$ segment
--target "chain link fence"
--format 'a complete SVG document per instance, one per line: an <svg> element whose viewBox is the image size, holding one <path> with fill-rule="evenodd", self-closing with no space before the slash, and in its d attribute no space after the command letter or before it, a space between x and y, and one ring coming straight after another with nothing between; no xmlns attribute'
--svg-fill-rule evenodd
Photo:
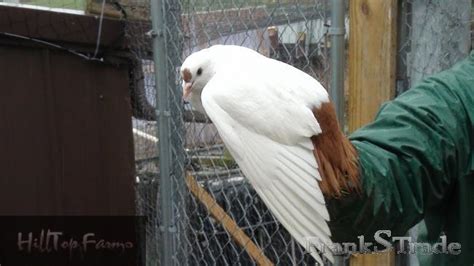
<svg viewBox="0 0 474 266"><path fill-rule="evenodd" d="M160 188L159 176L160 170L157 164L157 153L158 134L155 115L156 97L152 56L150 15L145 12L144 17L149 19L128 22L128 33L133 45L139 72L135 80L138 104L135 110L139 118L134 121L137 174L138 208L140 213L152 218L148 227L147 255L150 265L158 264L161 249L158 245L164 233L173 236L173 246L168 248L173 264L204 265L254 265L255 261L248 254L247 250L234 241L232 234L224 229L218 217L213 217L203 203L189 191L185 181L185 173L191 175L215 200L250 238L271 262L282 265L314 265L315 261L292 238L271 214L242 175L236 164L227 152L214 127L203 115L192 111L192 106L181 101L181 85L178 69L182 62L189 54L215 44L234 44L254 49L267 56L291 64L315 77L328 89L331 73L329 61L330 38L328 34L331 1L281 1L259 0L255 1L227 0L191 1L165 0L163 4L165 13L163 18L166 58L156 68L166 74L166 89L168 93L170 131L168 140L171 146L169 157L171 181L166 189ZM464 0L460 2L404 0L399 3L397 93L401 93L425 76L447 68L467 55L471 48L471 0ZM172 206L169 226L163 228L159 204ZM170 201L160 202L160 192L171 191ZM138 2L130 4L147 8L148 2ZM348 18L346 18L346 35L348 31Z"/></svg>
<svg viewBox="0 0 474 266"><path fill-rule="evenodd" d="M399 48L397 64L397 92L400 93L414 85L426 76L439 72L450 67L467 56L472 48L474 39L473 30L473 0L444 1L404 0L400 2L399 6L398 25L398 44Z"/></svg>
<svg viewBox="0 0 474 266"><path fill-rule="evenodd" d="M426 77L449 68L461 60L467 57L469 53L474 47L474 7L474 0L446 1L400 0L398 16L398 42L396 94L402 93ZM420 265L416 256L412 254L406 258L405 264L412 266ZM418 234L418 224L410 230L409 235L416 241Z"/></svg>
<svg viewBox="0 0 474 266"><path fill-rule="evenodd" d="M214 126L201 114L192 111L192 106L182 101L181 85L178 69L184 59L193 52L215 44L230 44L243 46L256 50L265 55L296 66L329 86L330 77L329 50L330 44L328 32L330 13L329 1L209 1L170 1L163 1L165 13L163 20L166 43L166 64L158 66L158 70L166 73L166 89L169 95L171 153L169 159L172 165L170 171L171 181L166 189L172 191L171 201L160 204L172 204L171 228L163 228L159 213L160 188L159 176L160 170L157 164L157 135L154 109L156 101L151 44L151 26L149 20L141 20L128 23L128 32L142 73L137 73L135 83L139 89L135 95L140 103L136 112L141 119L134 120L138 199L139 212L152 218L147 229L148 234L147 247L148 261L152 266L159 261L159 239L164 234L171 234L176 241L172 248L172 264L205 265L255 265L244 246L239 245L222 225L221 217L213 217L204 203L189 191L184 179L185 172L193 177L196 182L205 189L265 255L272 263L285 265L296 264L314 264L314 259L299 246L276 220L252 189L223 145ZM148 5L141 2L134 5Z"/></svg>

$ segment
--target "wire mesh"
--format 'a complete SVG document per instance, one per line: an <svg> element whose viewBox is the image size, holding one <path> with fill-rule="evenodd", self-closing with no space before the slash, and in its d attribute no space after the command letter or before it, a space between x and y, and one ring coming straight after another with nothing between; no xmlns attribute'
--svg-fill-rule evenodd
<svg viewBox="0 0 474 266"><path fill-rule="evenodd" d="M173 209L176 238L173 257L173 264L204 265L255 265L244 249L238 245L220 223L187 188L184 182L184 172L191 174L197 181L236 222L272 262L283 265L298 265L315 264L314 260L291 237L272 215L246 180L225 148L214 127L203 115L192 111L190 104L182 102L178 69L182 62L189 54L215 44L233 44L251 48L265 55L290 64L308 73L320 81L328 90L331 72L329 60L330 39L328 35L330 0L317 1L222 0L195 1L191 0L164 0L165 13L166 65L157 66L159 70L167 72L167 89L170 93L171 129L169 140L174 148L172 152ZM467 55L471 47L471 4L463 0L464 7L437 1L400 0L398 33L399 45L397 71L397 93L403 92L424 76L447 68ZM152 218L148 228L147 253L150 266L159 261L160 226L159 203L159 168L157 164L157 128L155 120L156 96L151 44L151 27L147 1L127 2L128 6L137 6L144 10L139 17L127 23L128 33L136 58L137 72L134 80L135 114L134 127L138 188L138 206L139 212ZM346 29L349 21L346 17Z"/></svg>
<svg viewBox="0 0 474 266"><path fill-rule="evenodd" d="M249 257L244 247L239 246L222 226L216 217L212 217L202 203L191 194L184 183L184 170L188 171L258 246L271 261L277 264L314 264L313 258L298 245L272 215L246 180L225 148L214 126L201 114L192 111L190 104L182 102L178 68L188 55L203 48L216 44L234 44L254 49L267 56L292 64L321 81L327 87L330 81L329 56L330 39L327 33L329 24L329 1L164 1L167 64L158 68L167 71L167 89L170 94L171 127L170 140L175 148L172 152L173 172L172 176L174 197L174 214L179 217L174 220L178 242L175 247L174 264L205 265L251 265L256 263ZM150 24L148 18L127 23L128 32L142 73L136 73L134 81L137 87L134 94L138 103L135 113L139 118L134 121L135 143L138 186L138 208L141 214L151 216L153 221L148 228L149 239L157 240L159 236L158 192L159 168L156 163L157 157L155 116L153 110L156 106L151 52ZM158 242L147 240L148 262L158 262ZM146 1L129 5L147 6Z"/></svg>
<svg viewBox="0 0 474 266"><path fill-rule="evenodd" d="M398 34L399 45L398 62L398 82L397 91L400 93L412 86L428 75L436 73L446 69L450 67L467 56L472 48L473 33L472 32L473 24L472 20L473 8L472 10L473 0L462 0L453 2L445 1L437 1L405 0L400 3Z"/></svg>

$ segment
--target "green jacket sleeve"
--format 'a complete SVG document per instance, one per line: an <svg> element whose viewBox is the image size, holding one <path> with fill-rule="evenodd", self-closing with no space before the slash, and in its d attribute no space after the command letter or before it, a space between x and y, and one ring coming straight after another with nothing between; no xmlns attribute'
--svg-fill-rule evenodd
<svg viewBox="0 0 474 266"><path fill-rule="evenodd" d="M349 195L339 199L327 200L331 218L330 226L334 242L344 242L357 240L357 235L363 235L369 240L377 229L392 230L392 235L402 236L421 219L425 219L429 239L435 240L442 231L447 231L446 213L452 208L460 208L459 204L452 206L455 197L460 197L457 187L464 183L466 178L473 180L472 172L474 168L473 150L474 138L474 51L471 56L450 69L428 78L394 100L383 105L376 117L374 122L353 133L349 138L358 151L363 193L359 195ZM457 217L454 219L474 219L474 211L465 217ZM474 188L470 181L470 193L474 195ZM471 237L474 242L474 232Z"/></svg>

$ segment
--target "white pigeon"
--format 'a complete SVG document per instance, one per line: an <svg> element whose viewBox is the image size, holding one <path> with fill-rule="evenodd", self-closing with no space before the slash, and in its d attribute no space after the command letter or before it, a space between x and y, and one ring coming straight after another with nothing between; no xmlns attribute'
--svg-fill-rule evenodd
<svg viewBox="0 0 474 266"><path fill-rule="evenodd" d="M238 46L216 45L190 55L184 62L180 70L183 81L183 97L190 100L194 108L208 115L216 127L224 143L257 193L278 220L299 244L308 250L310 244L315 244L319 252L311 252L312 256L322 265L321 252L329 261L334 262L333 255L328 247L332 247L331 233L327 223L330 219L323 194L327 197L338 197L343 190L353 191L358 189L357 155L354 148L344 136L339 128L332 104L330 104L328 94L321 84L309 75L287 64L266 57L250 49Z"/></svg>

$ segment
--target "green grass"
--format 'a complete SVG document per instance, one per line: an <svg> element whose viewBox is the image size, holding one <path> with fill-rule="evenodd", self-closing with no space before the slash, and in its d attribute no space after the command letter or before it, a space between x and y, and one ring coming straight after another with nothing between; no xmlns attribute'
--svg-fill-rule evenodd
<svg viewBox="0 0 474 266"><path fill-rule="evenodd" d="M84 0L31 0L33 1L23 2L26 4L41 6L53 8L63 8L81 10L85 10L86 5L86 1Z"/></svg>

